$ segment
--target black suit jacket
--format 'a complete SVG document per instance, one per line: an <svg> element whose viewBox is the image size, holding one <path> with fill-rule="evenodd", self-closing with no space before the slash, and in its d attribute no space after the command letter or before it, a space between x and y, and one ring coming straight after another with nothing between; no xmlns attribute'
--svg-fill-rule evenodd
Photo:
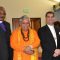
<svg viewBox="0 0 60 60"><path fill-rule="evenodd" d="M55 49L58 48L60 48L59 43L60 45L59 41L60 43L59 39L58 30L56 27L55 29L57 37L57 44L58 44L56 48L56 46L53 36L48 26L46 24L45 26L39 29L38 32L39 37L41 41L42 51L43 49L42 56L42 60L60 60L59 57L54 58L53 55Z"/></svg>
<svg viewBox="0 0 60 60"><path fill-rule="evenodd" d="M3 24L5 25L6 31L4 31L0 26L0 60L8 60L9 52L10 43L9 45L10 42L10 34L11 36L10 24L8 22L4 21Z"/></svg>

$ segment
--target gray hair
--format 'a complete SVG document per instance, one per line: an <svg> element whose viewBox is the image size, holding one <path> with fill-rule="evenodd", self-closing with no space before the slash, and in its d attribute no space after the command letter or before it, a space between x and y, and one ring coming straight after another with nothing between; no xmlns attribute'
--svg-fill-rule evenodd
<svg viewBox="0 0 60 60"><path fill-rule="evenodd" d="M23 15L19 20L19 21L21 24L23 20L28 19L30 23L30 19L27 15Z"/></svg>

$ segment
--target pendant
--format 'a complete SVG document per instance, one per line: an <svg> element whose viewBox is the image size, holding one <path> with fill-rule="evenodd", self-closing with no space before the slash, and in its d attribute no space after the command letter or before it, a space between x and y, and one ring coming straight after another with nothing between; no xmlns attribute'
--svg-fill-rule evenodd
<svg viewBox="0 0 60 60"><path fill-rule="evenodd" d="M26 38L25 36L24 41L28 41L29 40L27 36Z"/></svg>

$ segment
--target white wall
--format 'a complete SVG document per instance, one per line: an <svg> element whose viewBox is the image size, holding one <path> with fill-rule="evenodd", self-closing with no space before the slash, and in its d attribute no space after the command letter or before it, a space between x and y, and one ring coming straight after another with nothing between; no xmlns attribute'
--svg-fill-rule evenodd
<svg viewBox="0 0 60 60"><path fill-rule="evenodd" d="M26 14L30 17L41 17L41 25L43 26L45 24L45 20L44 16L47 11L52 10L52 6L54 3L47 0L0 0L0 6L4 6L6 10L7 15L6 18L7 21L10 22L12 28L12 18L16 18L22 16L23 14ZM24 11L26 12L24 13L23 11ZM27 9L27 13L26 11ZM26 10L24 10L24 9L25 9Z"/></svg>

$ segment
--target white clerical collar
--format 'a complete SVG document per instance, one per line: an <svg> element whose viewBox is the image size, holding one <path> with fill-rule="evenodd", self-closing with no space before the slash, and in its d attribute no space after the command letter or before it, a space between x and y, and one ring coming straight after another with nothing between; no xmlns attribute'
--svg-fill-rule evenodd
<svg viewBox="0 0 60 60"><path fill-rule="evenodd" d="M3 23L3 21L0 21L0 23Z"/></svg>

